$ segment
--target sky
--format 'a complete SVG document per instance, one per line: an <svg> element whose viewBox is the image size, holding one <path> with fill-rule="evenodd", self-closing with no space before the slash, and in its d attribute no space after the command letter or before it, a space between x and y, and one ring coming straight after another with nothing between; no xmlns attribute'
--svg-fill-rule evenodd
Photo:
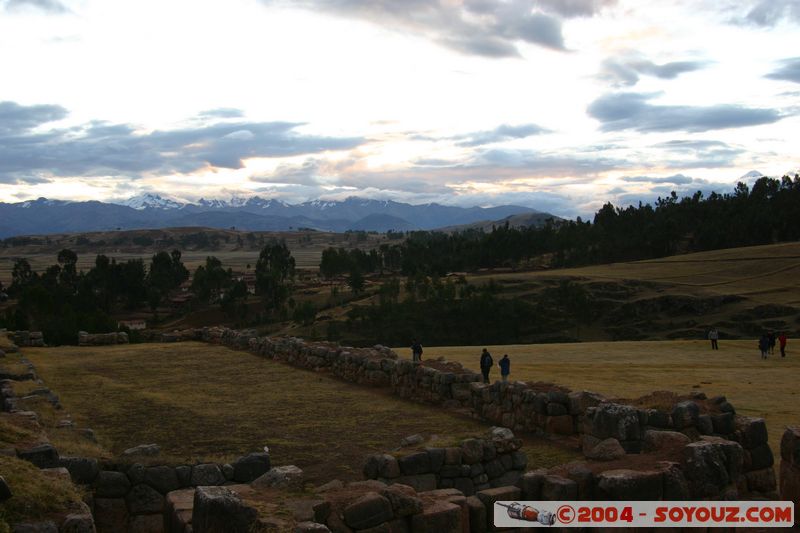
<svg viewBox="0 0 800 533"><path fill-rule="evenodd" d="M566 217L589 215L608 201L623 206L670 195L732 191L738 181L753 181L750 171L777 177L800 170L796 138L800 128L800 0L495 0L0 0L0 201L15 202L36 198L113 201L148 192L186 201L256 195L292 202L357 196L415 203L436 202L461 206L519 204Z"/></svg>

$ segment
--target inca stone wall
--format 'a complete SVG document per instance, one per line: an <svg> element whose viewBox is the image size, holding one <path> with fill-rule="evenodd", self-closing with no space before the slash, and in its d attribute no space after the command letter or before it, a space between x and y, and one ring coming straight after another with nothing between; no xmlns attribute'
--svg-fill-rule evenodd
<svg viewBox="0 0 800 533"><path fill-rule="evenodd" d="M715 439L737 443L742 451L742 471L746 492L773 496L777 486L773 469L774 458L768 443L764 419L737 415L733 406L722 396L709 399L700 391L677 401L668 409L640 407L619 403L593 392L573 391L550 384L531 384L521 382L482 384L480 375L454 363L428 362L422 365L398 358L397 354L385 347L353 348L322 342L311 342L289 337L259 337L252 331L238 331L225 328L202 328L168 334L170 340L199 340L244 350L298 367L328 372L344 380L364 385L389 388L400 397L441 406L468 409L481 419L513 430L573 439L590 459L610 460L675 443L709 442ZM709 444L697 444L703 450L715 447Z"/></svg>

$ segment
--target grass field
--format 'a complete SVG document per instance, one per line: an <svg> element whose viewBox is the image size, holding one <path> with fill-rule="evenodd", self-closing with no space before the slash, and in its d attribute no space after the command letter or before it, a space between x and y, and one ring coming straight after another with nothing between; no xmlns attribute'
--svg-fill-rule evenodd
<svg viewBox="0 0 800 533"><path fill-rule="evenodd" d="M741 415L766 418L772 450L778 457L780 438L786 425L800 425L800 389L796 383L800 368L800 342L789 340L786 360L777 353L762 361L755 340L741 341L720 341L720 350L712 351L707 341L612 342L530 345L487 346L495 361L491 378L499 379L498 360L507 352L511 360L511 379L523 381L548 381L577 390L585 389L620 398L635 398L657 390L669 390L680 394L701 390L709 396L725 395ZM425 357L432 358L442 356L449 360L458 361L477 372L481 347L425 347ZM396 349L404 357L411 357L409 348Z"/></svg>
<svg viewBox="0 0 800 533"><path fill-rule="evenodd" d="M62 404L81 427L93 427L101 444L116 453L141 443L158 443L168 460L224 460L269 446L275 464L297 464L314 480L358 478L365 454L394 449L403 437L416 433L439 436L444 439L485 433L488 426L467 417L399 399L381 391L348 384L322 374L301 370L244 352L198 343L113 346L98 348L73 347L24 349L46 384L60 395ZM549 443L529 440L525 447L531 466L559 464L575 455Z"/></svg>

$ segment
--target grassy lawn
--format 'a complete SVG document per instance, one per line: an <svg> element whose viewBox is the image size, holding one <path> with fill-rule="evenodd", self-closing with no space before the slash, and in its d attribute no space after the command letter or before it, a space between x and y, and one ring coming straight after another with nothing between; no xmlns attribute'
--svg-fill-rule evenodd
<svg viewBox="0 0 800 533"><path fill-rule="evenodd" d="M398 399L378 390L351 385L322 374L301 370L247 353L200 343L148 344L94 348L72 347L24 349L47 385L60 395L63 406L81 427L93 427L101 444L116 453L141 443L157 443L168 460L224 460L269 446L275 464L297 464L314 480L361 478L361 467L365 454L393 449L404 436L417 433L448 438L485 433L488 426L467 417ZM574 457L572 453L545 442L527 441L526 449L531 467L554 465Z"/></svg>
<svg viewBox="0 0 800 533"><path fill-rule="evenodd" d="M720 350L712 351L707 341L606 342L586 343L529 345L487 346L495 361L491 377L499 380L498 360L507 352L511 360L511 379L526 381L548 381L578 390L585 389L616 397L633 398L658 390L667 390L679 393L701 390L710 396L724 394L742 415L764 417L767 421L772 450L778 457L780 438L786 425L800 425L800 389L797 385L797 377L800 370L800 342L790 339L785 360L777 353L762 361L755 340L739 341L720 341ZM458 361L477 372L481 347L425 347L425 356L431 358L442 356L449 360ZM404 357L411 357L410 348L395 349Z"/></svg>

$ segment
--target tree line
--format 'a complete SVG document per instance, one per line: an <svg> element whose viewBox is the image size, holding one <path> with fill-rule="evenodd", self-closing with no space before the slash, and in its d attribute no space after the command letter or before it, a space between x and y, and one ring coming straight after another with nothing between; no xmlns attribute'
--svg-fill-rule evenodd
<svg viewBox="0 0 800 533"><path fill-rule="evenodd" d="M740 182L732 193L720 194L714 192L706 197L700 192L679 199L675 192L665 198L658 198L655 203L621 208L608 203L595 213L593 221L575 220L552 220L539 227L511 227L507 224L495 227L489 232L470 230L450 234L424 231L410 232L402 243L384 245L370 252L328 249L323 255L321 270L324 276L346 275L355 272L399 272L406 276L418 274L441 276L449 272L472 271L482 268L517 267L534 258L546 258L550 267L563 267L657 258L675 254L797 240L800 236L800 175L795 175L793 179L788 176L778 179L762 177L750 187Z"/></svg>
<svg viewBox="0 0 800 533"><path fill-rule="evenodd" d="M41 330L49 344L75 344L79 330L101 333L118 330L117 322L113 317L147 306L156 315L157 311L181 285L189 279L190 273L183 263L180 250L162 251L153 255L148 265L141 259L118 261L101 254L96 256L94 266L87 271L77 271L78 255L70 249L63 249L57 255L57 262L40 273L33 270L26 258L17 259L12 270L12 281L7 290L8 296L16 302L0 318L0 326L15 330ZM261 249L255 268L255 291L263 306L263 315L266 319L285 315L285 305L291 293L296 264L284 241L271 241ZM217 258L211 256L195 270L189 289L195 301L202 303L218 303L229 317L243 318L247 313L248 287L242 279L235 279L231 269L225 269Z"/></svg>

